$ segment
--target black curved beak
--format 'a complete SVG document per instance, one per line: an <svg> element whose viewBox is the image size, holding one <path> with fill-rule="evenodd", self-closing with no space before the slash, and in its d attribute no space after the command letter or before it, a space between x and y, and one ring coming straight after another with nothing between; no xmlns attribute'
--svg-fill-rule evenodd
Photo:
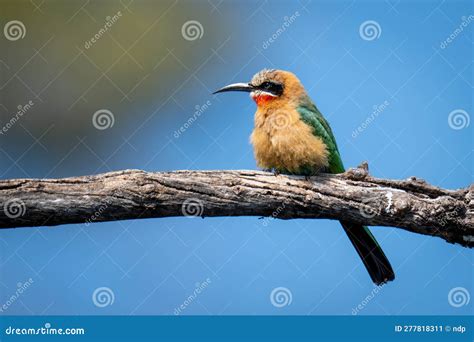
<svg viewBox="0 0 474 342"><path fill-rule="evenodd" d="M251 84L247 83L235 83L226 86L212 93L214 94L221 93L221 92L236 91L250 92L255 89Z"/></svg>

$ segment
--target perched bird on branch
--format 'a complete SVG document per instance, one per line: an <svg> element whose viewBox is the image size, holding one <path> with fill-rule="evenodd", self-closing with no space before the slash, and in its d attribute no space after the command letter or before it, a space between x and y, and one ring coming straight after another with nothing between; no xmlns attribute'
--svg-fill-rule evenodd
<svg viewBox="0 0 474 342"><path fill-rule="evenodd" d="M254 121L255 125L251 138L258 167L279 173L310 176L320 172L341 173L345 171L335 138L329 125L308 95L298 78L291 72L280 70L273 70L264 69L256 74L250 82L230 84L218 90L214 94L223 92L234 91L248 92L257 105ZM340 221L349 238L362 260L373 282L379 284L393 280L395 276L390 263L368 227L345 221Z"/></svg>

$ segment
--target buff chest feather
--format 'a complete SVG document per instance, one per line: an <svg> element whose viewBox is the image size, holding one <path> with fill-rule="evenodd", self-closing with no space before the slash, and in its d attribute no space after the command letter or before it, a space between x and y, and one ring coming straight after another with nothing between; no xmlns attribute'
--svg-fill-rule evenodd
<svg viewBox="0 0 474 342"><path fill-rule="evenodd" d="M259 167L266 169L274 169L281 172L297 173L309 173L302 170L312 170L316 173L328 166L328 150L321 138L314 135L311 127L304 122L296 109L298 105L293 99L298 98L298 94L304 95L303 87L296 78L283 74L284 79L289 94L292 94L291 98L284 95L277 99L273 99L263 103L259 103L254 119L254 129L250 139L253 146L255 158Z"/></svg>

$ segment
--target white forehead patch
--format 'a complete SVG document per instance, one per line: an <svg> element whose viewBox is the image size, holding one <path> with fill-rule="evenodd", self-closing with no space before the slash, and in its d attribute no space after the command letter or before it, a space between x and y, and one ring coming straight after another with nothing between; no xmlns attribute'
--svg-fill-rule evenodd
<svg viewBox="0 0 474 342"><path fill-rule="evenodd" d="M276 70L274 69L264 69L254 75L251 81L252 84L257 85L258 85L262 83L267 80L273 80L275 75L274 74Z"/></svg>

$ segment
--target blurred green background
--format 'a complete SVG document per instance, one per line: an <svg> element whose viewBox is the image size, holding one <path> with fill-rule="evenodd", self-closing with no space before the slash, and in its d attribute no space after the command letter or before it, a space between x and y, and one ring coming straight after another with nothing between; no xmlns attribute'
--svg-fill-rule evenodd
<svg viewBox="0 0 474 342"><path fill-rule="evenodd" d="M93 150L100 149L103 144L120 136L130 135L138 126L134 123L145 123L151 112L175 94L172 100L182 105L183 110L156 113L161 123L156 129L158 135L160 128L173 122L186 121L195 104L203 104L203 94L208 98L214 84L208 82L215 77L214 65L217 58L212 51L225 44L225 38L217 36L217 28L226 25L233 26L233 16L225 17L216 14L211 5L192 1L49 1L1 0L1 21L9 17L27 23L25 38L14 42L2 39L0 45L2 64L0 70L2 82L1 101L4 110L0 111L2 122L8 122L18 105L34 101L34 109L22 117L21 125L36 138L42 136L42 145L49 147L47 153L41 153L41 159L58 161L78 142L76 137L87 137L87 143ZM107 136L91 129L92 114L103 108L112 111L116 125L114 131L109 131ZM2 139L2 147L6 150L24 151L32 142L22 134L29 134L17 126L11 130L8 139ZM181 25L195 17L199 18L205 39L189 40L183 39ZM74 159L81 162L90 156L90 151L77 149ZM239 36L234 38L234 44L225 46L230 54L238 45ZM70 175L76 167L68 168L66 163L63 175ZM33 168L28 168L30 176L41 177ZM188 83L199 82L200 88L187 87ZM207 62L195 56L208 56ZM99 37L94 44L90 41ZM199 78L194 76L199 71Z"/></svg>

